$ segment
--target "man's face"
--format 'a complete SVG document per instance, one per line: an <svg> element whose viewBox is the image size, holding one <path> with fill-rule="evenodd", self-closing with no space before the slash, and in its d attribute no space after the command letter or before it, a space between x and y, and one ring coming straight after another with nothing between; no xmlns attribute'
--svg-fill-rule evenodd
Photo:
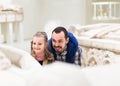
<svg viewBox="0 0 120 86"><path fill-rule="evenodd" d="M69 40L69 38L66 39L65 36L64 32L57 33L53 32L52 37L52 43L53 47L57 53L62 53L65 49Z"/></svg>

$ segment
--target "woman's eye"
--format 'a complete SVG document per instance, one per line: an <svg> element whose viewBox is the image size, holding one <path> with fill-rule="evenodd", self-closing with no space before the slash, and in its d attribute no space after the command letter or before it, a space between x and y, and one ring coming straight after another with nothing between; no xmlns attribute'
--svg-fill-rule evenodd
<svg viewBox="0 0 120 86"><path fill-rule="evenodd" d="M38 43L38 45L41 45L41 43Z"/></svg>
<svg viewBox="0 0 120 86"><path fill-rule="evenodd" d="M33 43L33 45L36 45L36 43Z"/></svg>

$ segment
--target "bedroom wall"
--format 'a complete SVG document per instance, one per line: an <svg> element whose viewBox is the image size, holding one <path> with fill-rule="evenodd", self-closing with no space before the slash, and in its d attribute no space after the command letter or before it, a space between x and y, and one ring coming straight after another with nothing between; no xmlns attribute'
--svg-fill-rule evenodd
<svg viewBox="0 0 120 86"><path fill-rule="evenodd" d="M24 39L30 39L35 32L38 31L44 30L45 26L47 25L51 25L51 21L54 25L54 23L65 25L68 26L66 25L75 24L85 25L91 22L89 20L90 16L89 14L88 16L88 11L90 15L90 13L88 8L90 0L58 0L60 1L56 0L12 0L12 4L17 4L23 7L24 11L24 22L23 20Z"/></svg>

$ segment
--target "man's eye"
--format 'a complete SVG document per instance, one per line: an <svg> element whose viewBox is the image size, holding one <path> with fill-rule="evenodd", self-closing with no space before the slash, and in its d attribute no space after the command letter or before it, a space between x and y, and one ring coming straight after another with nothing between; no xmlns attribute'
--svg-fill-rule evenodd
<svg viewBox="0 0 120 86"><path fill-rule="evenodd" d="M57 41L60 43L62 43L62 40L59 40L61 41Z"/></svg>
<svg viewBox="0 0 120 86"><path fill-rule="evenodd" d="M52 41L55 42L54 38Z"/></svg>

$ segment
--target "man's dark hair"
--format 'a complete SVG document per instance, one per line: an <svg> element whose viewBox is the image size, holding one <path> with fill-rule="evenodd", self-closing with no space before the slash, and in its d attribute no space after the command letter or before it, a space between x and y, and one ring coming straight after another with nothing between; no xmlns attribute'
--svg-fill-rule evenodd
<svg viewBox="0 0 120 86"><path fill-rule="evenodd" d="M68 30L67 32L66 28L62 27L56 27L52 32L53 34L53 32L57 33L64 32L65 36L66 40L68 36Z"/></svg>

